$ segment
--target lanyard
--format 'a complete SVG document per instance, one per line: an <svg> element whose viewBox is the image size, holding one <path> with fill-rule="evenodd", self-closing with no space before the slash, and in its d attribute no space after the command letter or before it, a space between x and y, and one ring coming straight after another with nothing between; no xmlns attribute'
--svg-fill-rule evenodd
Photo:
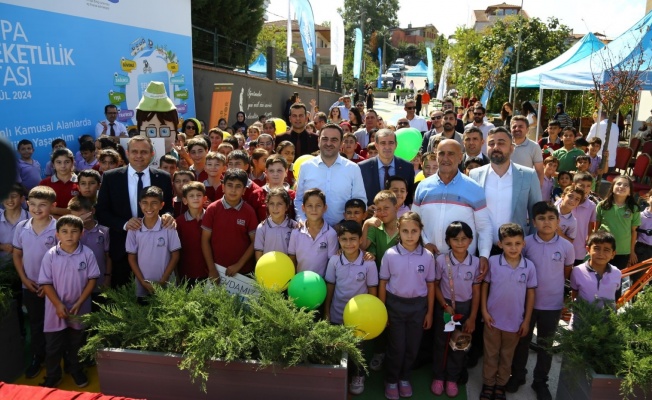
<svg viewBox="0 0 652 400"><path fill-rule="evenodd" d="M450 286L452 308L455 310L455 296L454 285L452 269L452 264L450 258L450 251L449 253L445 255L445 258L447 266L449 283L449 288Z"/></svg>

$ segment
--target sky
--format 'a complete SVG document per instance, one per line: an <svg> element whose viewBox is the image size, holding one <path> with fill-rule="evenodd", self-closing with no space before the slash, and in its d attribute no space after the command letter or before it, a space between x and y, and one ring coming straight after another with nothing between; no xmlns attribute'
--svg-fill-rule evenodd
<svg viewBox="0 0 652 400"><path fill-rule="evenodd" d="M523 0L523 9L531 16L546 21L548 17L555 16L564 24L570 27L574 33L600 32L611 38L617 37L645 15L646 0L594 0L590 2L585 0ZM414 27L432 24L442 33L447 36L453 34L457 27L472 24L472 11L476 9L486 10L487 6L503 3L520 5L520 0L461 0L444 2L440 0L399 0L398 19L401 27L406 28L409 22ZM344 0L311 0L316 23L331 20L336 14L337 7L343 7ZM268 15L270 21L286 19L289 0L269 0Z"/></svg>

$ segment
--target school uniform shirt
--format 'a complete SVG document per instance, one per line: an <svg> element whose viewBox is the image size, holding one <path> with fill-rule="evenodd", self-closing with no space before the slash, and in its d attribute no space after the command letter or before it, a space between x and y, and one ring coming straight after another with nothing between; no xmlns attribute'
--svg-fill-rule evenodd
<svg viewBox="0 0 652 400"><path fill-rule="evenodd" d="M97 279L101 274L92 250L80 243L76 250L72 253L66 252L58 245L50 249L43 258L38 279L39 285L52 285L62 303L69 309L77 302L90 279ZM58 332L69 327L78 330L82 329L81 324L75 320L59 318L56 313L56 308L46 295L45 304L44 332ZM90 295L80 307L77 317L91 312L91 300Z"/></svg>
<svg viewBox="0 0 652 400"><path fill-rule="evenodd" d="M639 227L639 231L637 237L637 241L647 245L652 245L652 213L647 209L646 209L640 213L640 217L641 223ZM4 240L0 239L0 243L4 243ZM0 228L2 221L0 218ZM646 232L640 232L644 230Z"/></svg>
<svg viewBox="0 0 652 400"><path fill-rule="evenodd" d="M221 188L221 182L216 188L211 185L208 180L204 180L203 183L205 187L206 191L205 195L211 203L215 201L221 197L217 197L217 191L222 189Z"/></svg>
<svg viewBox="0 0 652 400"><path fill-rule="evenodd" d="M6 210L0 210L0 244L11 244L13 241L14 235L16 228L20 222L26 220L30 217L28 212L21 208L19 217L15 224L13 224L7 220L5 214ZM8 262L8 261L12 260L12 254L0 250L0 263Z"/></svg>
<svg viewBox="0 0 652 400"><path fill-rule="evenodd" d="M602 276L600 278L596 271L590 266L588 261L575 267L571 272L570 285L573 290L577 291L578 297L592 303L597 300L603 302L606 300L612 302L616 300L616 291L621 287L621 279L622 273L615 266L608 264Z"/></svg>
<svg viewBox="0 0 652 400"><path fill-rule="evenodd" d="M405 205L403 205L398 209L397 214L397 218L399 218L404 214L409 211L410 211L410 208Z"/></svg>
<svg viewBox="0 0 652 400"><path fill-rule="evenodd" d="M432 254L426 249L419 244L415 250L411 252L406 249L399 243L386 251L381 263L379 279L388 281L386 287L386 291L399 297L405 298L426 297L428 292L427 283L435 281L435 260Z"/></svg>
<svg viewBox="0 0 652 400"><path fill-rule="evenodd" d="M77 175L73 173L70 179L65 183L60 180L55 173L51 176L43 180L38 184L50 187L56 192L56 207L63 208L67 208L69 201L74 197L79 194L78 181Z"/></svg>
<svg viewBox="0 0 652 400"><path fill-rule="evenodd" d="M537 285L537 278L534 263L522 256L518 266L514 269L505 259L503 254L489 257L489 272L485 277L484 281L491 284L487 301L487 310L494 321L494 327L503 331L516 333L519 329L524 317L527 289L535 289Z"/></svg>
<svg viewBox="0 0 652 400"><path fill-rule="evenodd" d="M550 177L548 177L544 175L544 179L541 187L542 195L542 201L551 202L552 198L552 193L554 188L554 184L555 184L554 178Z"/></svg>
<svg viewBox="0 0 652 400"><path fill-rule="evenodd" d="M202 182L206 181L208 179L208 175L206 171L204 170L200 171L202 172L197 172L194 167L194 165L193 165L191 166L190 166L189 170L194 173L195 177L195 181Z"/></svg>
<svg viewBox="0 0 652 400"><path fill-rule="evenodd" d="M324 277L329 259L338 252L339 246L336 232L325 221L319 233L313 239L305 225L300 229L296 229L291 232L288 248L288 255L292 255L296 257L297 261L297 272L308 271L313 271Z"/></svg>
<svg viewBox="0 0 652 400"><path fill-rule="evenodd" d="M48 250L56 245L56 220L50 216L50 224L38 234L35 233L32 224L33 218L22 221L17 224L14 235L12 246L17 249L23 250L23 265L25 273L28 279L37 283L42 260Z"/></svg>
<svg viewBox="0 0 652 400"><path fill-rule="evenodd" d="M181 244L176 230L163 228L161 218L160 216L152 229L147 228L144 223L139 230L128 230L125 247L127 253L137 255L137 264L145 280L157 282L160 281L170 260L172 252L180 250ZM136 278L136 295L143 298L149 294Z"/></svg>
<svg viewBox="0 0 652 400"><path fill-rule="evenodd" d="M577 221L572 212L572 211L566 214L562 214L561 209L561 205L558 206L559 216L559 225L565 235L574 240L577 236Z"/></svg>
<svg viewBox="0 0 652 400"><path fill-rule="evenodd" d="M108 256L110 241L109 232L109 228L96 223L94 227L90 229L84 229L80 242L82 244L90 249L95 256L99 268L100 274L96 284L95 291L99 291L99 287L104 284L106 269L106 261Z"/></svg>
<svg viewBox="0 0 652 400"><path fill-rule="evenodd" d="M39 184L42 179L41 174L41 165L37 160L33 159L29 163L21 158L19 158L17 162L18 175L22 184L26 189L28 191Z"/></svg>
<svg viewBox="0 0 652 400"><path fill-rule="evenodd" d="M99 163L97 159L93 159L90 163L86 161L86 160L82 158L81 160L76 163L76 169L78 172L89 169L92 169Z"/></svg>
<svg viewBox="0 0 652 400"><path fill-rule="evenodd" d="M456 302L465 302L472 299L473 285L481 283L475 281L480 274L479 258L467 253L467 257L461 261L456 258L450 250L449 252L440 254L436 257L436 281L440 282L439 286L443 296L445 299L452 300L451 281L452 279L454 293ZM447 255L450 263L450 277L449 274L449 264L446 259Z"/></svg>
<svg viewBox="0 0 652 400"><path fill-rule="evenodd" d="M288 208L287 214L292 220L296 220L296 215L294 207L294 203L296 196L296 191L291 189L291 186L284 181L283 187L289 195L291 202ZM266 199L270 189L269 185L265 183L261 188L263 192L263 197L265 208L265 212L267 213L266 203Z"/></svg>
<svg viewBox="0 0 652 400"><path fill-rule="evenodd" d="M177 230L181 245L180 259L178 265L179 273L182 277L190 279L202 279L208 277L208 271L201 247L202 225L203 218L206 211L202 209L199 219L193 218L188 211L176 218Z"/></svg>
<svg viewBox="0 0 652 400"><path fill-rule="evenodd" d="M273 251L278 251L288 255L289 244L291 233L298 225L295 221L286 216L285 220L279 224L277 224L269 217L259 224L256 230L254 245L254 250L263 252L263 254Z"/></svg>
<svg viewBox="0 0 652 400"><path fill-rule="evenodd" d="M603 203L599 203L596 209L597 219L601 222L598 228L610 232L616 239L616 255L630 254L631 250L631 228L640 226L640 213L638 207L635 207L634 211L630 210L626 205L620 206L613 204L611 208L606 211L603 207Z"/></svg>
<svg viewBox="0 0 652 400"><path fill-rule="evenodd" d="M596 204L589 199L587 199L578 205L571 213L575 216L577 222L576 237L572 244L574 248L576 260L584 259L587 254L586 245L586 241L588 237L588 226L590 222L596 222Z"/></svg>
<svg viewBox="0 0 652 400"><path fill-rule="evenodd" d="M602 157L598 155L594 156L596 157L591 157L588 153L586 155L590 157L589 173L594 176L596 175L602 161Z"/></svg>
<svg viewBox="0 0 652 400"><path fill-rule="evenodd" d="M242 199L253 208L257 217L256 225L267 218L267 212L265 200L265 194L261 188L251 180L249 178ZM215 191L215 199L221 199L224 195L223 188L221 184Z"/></svg>
<svg viewBox="0 0 652 400"><path fill-rule="evenodd" d="M174 197L173 200L173 214L175 218L177 218L185 213L188 209L187 205L183 203L183 202L180 198ZM208 186L207 189L207 194L208 192Z"/></svg>
<svg viewBox="0 0 652 400"><path fill-rule="evenodd" d="M370 242L370 245L367 250L370 253L374 255L377 268L380 269L382 259L387 250L398 243L398 239L399 235L397 230L395 234L390 237L385 229L384 223L381 223L380 227L370 226L367 233L367 238Z"/></svg>
<svg viewBox="0 0 652 400"><path fill-rule="evenodd" d="M232 207L222 198L208 205L202 221L202 229L212 232L211 239L211 246L215 263L226 268L238 262L251 243L250 235L255 233L258 222L254 209L242 199L236 206ZM239 273L244 274L254 271L253 257L246 261Z"/></svg>
<svg viewBox="0 0 652 400"><path fill-rule="evenodd" d="M538 310L562 310L564 303L564 286L565 282L564 269L567 266L573 266L575 259L574 248L570 242L556 234L550 241L543 241L538 234L526 236L523 254L525 258L532 261L535 267L537 282L537 288L535 291L535 299L534 308Z"/></svg>
<svg viewBox="0 0 652 400"><path fill-rule="evenodd" d="M343 254L331 256L326 269L325 278L326 282L335 286L330 309L330 319L332 323L339 324L343 324L343 312L346 305L350 299L359 294L364 294L368 293L368 287L373 287L378 285L378 271L373 261L365 261L363 257L364 253L360 250L358 256L353 262L349 261Z"/></svg>

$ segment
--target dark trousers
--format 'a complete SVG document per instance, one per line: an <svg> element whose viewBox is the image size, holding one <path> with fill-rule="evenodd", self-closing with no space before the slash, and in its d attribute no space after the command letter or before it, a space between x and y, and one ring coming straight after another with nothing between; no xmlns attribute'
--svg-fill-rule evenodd
<svg viewBox="0 0 652 400"><path fill-rule="evenodd" d="M45 301L44 297L39 297L37 294L23 288L23 304L27 309L30 327L30 337L31 335L30 346L32 356L42 360L45 358L46 352L46 345L44 333L44 321Z"/></svg>
<svg viewBox="0 0 652 400"><path fill-rule="evenodd" d="M444 331L445 324L443 319L444 311L438 302L435 306L433 320L435 341L434 346L434 357L433 368L434 378L438 380L444 380L450 382L457 382L465 365L467 352L463 351L455 351L449 346L450 333ZM463 325L470 313L472 301L456 302L455 307L455 314L461 314L465 317L460 321ZM447 299L446 300L447 305L452 303Z"/></svg>
<svg viewBox="0 0 652 400"><path fill-rule="evenodd" d="M513 377L520 380L526 379L526 367L528 358L529 346L533 336L533 330L536 324L537 330L537 361L533 372L534 382L547 382L552 360L552 355L546 350L551 343L559 323L561 316L561 310L540 310L534 309L532 315L529 330L527 336L520 338L519 342L514 353L511 372Z"/></svg>
<svg viewBox="0 0 652 400"><path fill-rule="evenodd" d="M388 347L386 357L387 383L396 383L400 380L409 380L412 366L417 356L423 330L423 324L427 310L427 297L403 298L387 292L386 303L389 318L388 337Z"/></svg>
<svg viewBox="0 0 652 400"><path fill-rule="evenodd" d="M123 257L112 261L112 265L111 288L117 288L129 284L134 278L131 268L128 262L128 257L126 253Z"/></svg>
<svg viewBox="0 0 652 400"><path fill-rule="evenodd" d="M46 357L45 361L46 367L46 376L52 378L59 378L62 376L61 363L62 358L65 354L68 368L71 374L82 370L78 354L83 342L83 331L70 328L67 328L61 331L45 333L46 343Z"/></svg>
<svg viewBox="0 0 652 400"><path fill-rule="evenodd" d="M623 269L627 268L629 261L630 254L629 253L627 254L618 254L612 259L610 263L615 266L620 270L622 271ZM615 299L617 300L621 297L622 293L622 287L617 290Z"/></svg>

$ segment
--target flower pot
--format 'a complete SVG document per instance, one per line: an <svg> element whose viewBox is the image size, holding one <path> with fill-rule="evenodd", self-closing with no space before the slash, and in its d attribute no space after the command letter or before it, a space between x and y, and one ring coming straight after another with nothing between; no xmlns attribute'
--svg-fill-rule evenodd
<svg viewBox="0 0 652 400"><path fill-rule="evenodd" d="M556 399L559 400L611 400L624 399L620 392L620 387L622 379L614 375L599 374L591 370L591 376L587 377L581 370L565 368L563 362L559 380ZM634 394L637 399L645 398L641 389L637 389Z"/></svg>
<svg viewBox="0 0 652 400"><path fill-rule="evenodd" d="M239 361L227 363L219 360L212 361L208 380L206 384L207 393L202 392L198 383L192 384L188 371L179 369L179 365L183 357L175 354L119 349L101 349L97 355L97 365L101 391L106 394L148 399L152 400L167 399L277 399L347 399L347 361L345 356L339 365L303 365L285 368L279 364L263 368L258 361Z"/></svg>
<svg viewBox="0 0 652 400"><path fill-rule="evenodd" d="M5 315L0 316L0 361L0 381L11 382L21 376L24 370L24 341L20 333L20 327L18 317L18 311L16 301L12 300Z"/></svg>

